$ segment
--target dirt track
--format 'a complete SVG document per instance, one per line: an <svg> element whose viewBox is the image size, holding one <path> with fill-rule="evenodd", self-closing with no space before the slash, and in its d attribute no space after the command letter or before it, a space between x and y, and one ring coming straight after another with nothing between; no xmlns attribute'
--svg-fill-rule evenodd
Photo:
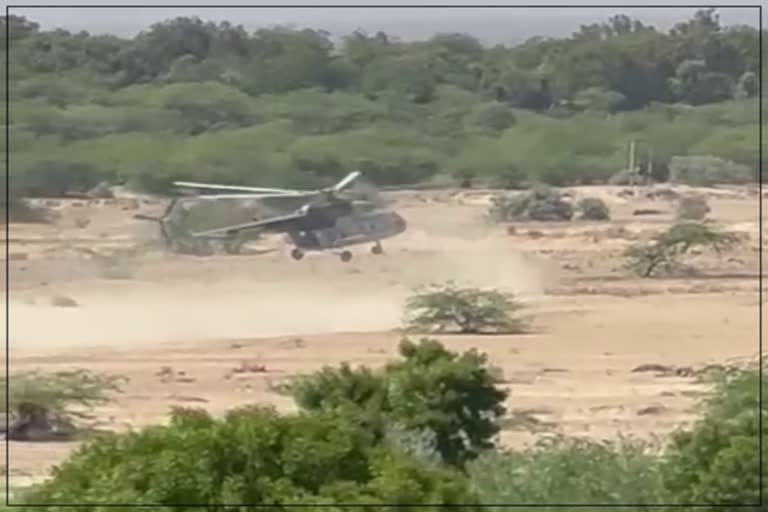
<svg viewBox="0 0 768 512"><path fill-rule="evenodd" d="M378 365L395 355L403 301L413 286L452 279L462 283L515 291L527 302L536 327L534 334L512 337L441 337L453 349L476 347L490 355L492 363L503 370L511 389L508 408L523 410L560 432L604 438L614 437L618 431L647 438L662 434L695 418L690 408L701 387L690 377L663 377L631 371L637 366L650 363L693 367L756 355L758 349L757 244L757 199L743 192L711 201L712 217L725 226L751 235L741 251L718 260L703 256L699 263L708 279L638 281L619 271L619 255L631 237L666 227L670 217L632 217L633 209L649 207L672 211L674 202L647 199L630 201L617 196L619 189L601 188L588 191L609 200L615 215L611 223L517 225L515 235L482 222L484 196L455 198L446 193L399 193L399 209L409 222L409 232L384 244L386 255L376 257L360 246L349 265L328 254L311 255L298 263L290 259L279 241L265 243L278 250L267 254L200 258L169 255L147 249L107 266L73 249L74 244L105 253L107 246L135 245L154 230L131 219L132 212L116 207L65 207L55 226L11 225L11 253L26 255L10 264L11 373L37 368L85 367L127 375L132 380L125 395L101 413L106 428L120 428L162 422L171 405L200 405L217 412L248 402L272 403L289 411L292 402L271 390L272 384L286 377L343 361ZM65 456L75 444L11 443L11 474L39 474ZM242 361L259 360L269 371L226 378L228 372ZM518 446L535 438L533 433L508 428L501 437L507 445ZM180 381L164 382L156 374L164 365L185 373ZM74 298L78 307L53 307L50 300L56 295ZM74 220L86 216L91 223L78 229Z"/></svg>

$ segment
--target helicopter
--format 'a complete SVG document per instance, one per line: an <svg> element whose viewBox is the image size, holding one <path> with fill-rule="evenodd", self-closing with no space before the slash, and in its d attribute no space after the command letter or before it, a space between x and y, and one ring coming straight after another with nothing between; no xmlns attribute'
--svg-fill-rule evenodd
<svg viewBox="0 0 768 512"><path fill-rule="evenodd" d="M382 240L396 236L407 230L407 223L402 216L370 198L359 200L342 196L361 176L360 171L353 171L331 187L317 190L296 190L237 186L179 181L172 183L175 187L188 190L230 193L195 195L194 201L219 201L230 199L263 201L275 199L288 200L299 206L286 213L266 216L262 218L253 217L245 222L196 231L182 228L177 215L178 200L173 200L162 217L134 216L139 219L157 221L161 227L161 232L168 243L177 247L184 240L198 246L207 246L209 242L220 242L227 253L236 254L249 236L257 236L261 233L282 233L293 246L291 257L295 260L301 260L307 252L331 251L337 253L343 262L352 260L352 254L348 247L372 242L371 253L378 255L383 254Z"/></svg>

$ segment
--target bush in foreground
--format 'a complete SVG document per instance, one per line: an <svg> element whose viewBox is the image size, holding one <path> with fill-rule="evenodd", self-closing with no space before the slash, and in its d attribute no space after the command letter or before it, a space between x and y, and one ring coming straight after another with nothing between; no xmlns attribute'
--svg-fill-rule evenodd
<svg viewBox="0 0 768 512"><path fill-rule="evenodd" d="M291 386L291 393L301 409L312 412L341 411L356 418L380 440L396 432L423 435L442 461L450 465L461 466L483 451L494 447L493 439L500 429L498 421L506 411L503 404L508 393L496 387L497 380L487 363L486 357L473 350L460 354L447 351L438 341L423 339L417 344L403 339L399 348L403 359L389 364L377 373L366 368L352 369L346 363L337 368L326 368L315 374L300 379Z"/></svg>
<svg viewBox="0 0 768 512"><path fill-rule="evenodd" d="M174 505L191 510L216 504L313 505L409 504L414 505L476 503L464 479L453 471L419 461L388 445L372 443L371 435L362 428L335 415L316 415L280 416L270 409L249 407L232 411L218 421L203 411L176 409L169 425L145 428L141 432L107 436L83 446L55 471L53 479L22 497L25 504L47 504L66 503L89 504Z"/></svg>
<svg viewBox="0 0 768 512"><path fill-rule="evenodd" d="M724 372L709 398L702 403L703 416L690 431L675 434L660 457L653 445L635 441L604 443L561 437L545 439L529 450L497 452L490 439L497 432L506 393L497 388L483 356L472 351L460 355L447 350L433 339L416 344L404 340L399 348L403 358L379 371L328 368L300 380L291 389L303 413L280 417L272 409L248 407L233 411L218 421L203 411L175 409L169 426L149 427L134 433L106 435L82 446L56 470L51 480L22 495L22 504L68 503L91 504L117 503L193 506L246 503L293 505L322 504L337 510L340 504L411 505L479 503L488 506L504 503L544 505L548 503L600 504L748 504L756 501L767 482L758 480L760 436L768 426L766 410L758 411L758 386L768 387L755 370ZM473 506L458 506L459 510L479 510ZM759 414L763 415L763 432L759 431ZM461 465L461 472L449 466Z"/></svg>
<svg viewBox="0 0 768 512"><path fill-rule="evenodd" d="M759 386L763 387L763 395L768 397L768 379L759 380L759 374L755 369L724 376L709 399L703 403L705 407L704 415L690 431L678 432L672 437L663 468L664 485L666 492L665 502L684 504L696 503L718 505L746 505L759 503L761 486L764 494L768 493L768 478L759 481L760 459L759 438L768 436L768 407L759 408ZM768 460L768 446L763 444L763 461ZM759 415L763 415L761 432Z"/></svg>
<svg viewBox="0 0 768 512"><path fill-rule="evenodd" d="M479 495L483 505L490 506L497 504L535 504L539 506L568 503L577 505L604 504L620 505L657 503L660 492L660 480L657 460L652 452L653 446L643 442L623 439L618 442L598 442L559 436L545 438L529 449L517 452L485 453L467 467L473 490ZM551 510L562 510L553 506Z"/></svg>

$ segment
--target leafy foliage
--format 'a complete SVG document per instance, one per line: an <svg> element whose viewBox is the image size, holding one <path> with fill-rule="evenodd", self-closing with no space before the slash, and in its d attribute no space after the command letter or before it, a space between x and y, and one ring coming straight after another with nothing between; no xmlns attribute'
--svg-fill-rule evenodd
<svg viewBox="0 0 768 512"><path fill-rule="evenodd" d="M399 444L409 451L417 451L427 458L432 450L447 464L461 466L478 455L482 451L493 447L492 440L499 430L496 420L503 415L506 392L495 387L496 379L486 364L486 357L473 350L459 355L447 350L436 340L423 339L417 344L406 339L401 342L399 348L403 360L388 364L381 372L374 373L365 368L352 369L346 363L336 369L327 367L316 374L300 379L292 385L292 395L301 409L314 412L333 411L352 417L380 439L399 437Z"/></svg>
<svg viewBox="0 0 768 512"><path fill-rule="evenodd" d="M598 442L560 436L543 438L532 447L518 452L513 451L489 453L483 455L467 467L473 490L478 493L483 504L489 506L496 504L534 504L547 510L546 505L567 503L579 505L608 504L618 505L659 503L661 491L661 481L658 461L654 455L654 447L646 443L629 439L622 439L618 442ZM551 510L561 509L552 506Z"/></svg>
<svg viewBox="0 0 768 512"><path fill-rule="evenodd" d="M73 370L45 374L37 371L13 375L2 379L0 387L1 401L10 414L9 430L6 434L9 439L29 441L59 439L72 437L81 425L76 425L75 421L82 423L94 420L92 413L94 407L111 401L113 393L118 393L122 391L121 385L126 381L125 377L99 374L84 370ZM11 400L6 403L6 390Z"/></svg>
<svg viewBox="0 0 768 512"><path fill-rule="evenodd" d="M328 505L423 505L430 510L441 504L470 510L510 503L544 505L551 503L641 505L706 503L740 505L755 503L766 481L759 481L759 414L765 431L768 409L758 410L758 386L768 389L755 368L732 370L713 376L717 385L700 405L703 415L688 431L679 430L664 446L623 438L616 442L597 442L560 436L541 439L535 446L520 451L498 450L490 441L497 431L507 393L498 389L484 357L473 350L457 355L431 339L416 344L404 339L399 346L402 358L375 372L365 368L327 368L294 382L291 390L302 412L282 417L270 408L248 406L230 411L220 420L198 409L173 409L170 424L122 434L105 434L83 445L54 471L52 479L21 494L21 504L54 506L59 503L100 504L120 502L141 505L211 506L215 504Z"/></svg>
<svg viewBox="0 0 768 512"><path fill-rule="evenodd" d="M765 492L767 480L759 481L759 435L765 436L767 408L759 412L758 393L760 384L767 391L768 380L764 378L761 384L757 369L749 368L723 373L717 384L699 405L703 415L689 430L679 430L663 443L650 443L624 438L616 442L597 442L561 436L545 438L532 447L521 451L487 452L467 465L467 474L483 505L506 504L536 504L538 508L549 503L639 505L680 504L712 505L712 511L719 505L747 505L758 502L760 485ZM763 433L759 431L758 413L763 415Z"/></svg>
<svg viewBox="0 0 768 512"><path fill-rule="evenodd" d="M587 197L589 198L584 198L577 203L577 209L580 213L580 219L584 220L599 221L609 220L611 216L610 213L610 209L603 199Z"/></svg>
<svg viewBox="0 0 768 512"><path fill-rule="evenodd" d="M45 409L48 413L66 418L76 418L87 419L92 417L90 413L93 407L111 401L111 394L121 392L126 379L121 376L99 374L87 370L79 369L75 370L46 373L35 371L13 375L9 378L3 377L0 381L0 399L3 409L8 408L12 415L18 415L22 409L31 404ZM6 389L9 390L10 400L6 405Z"/></svg>
<svg viewBox="0 0 768 512"><path fill-rule="evenodd" d="M271 408L246 407L231 411L219 421L202 411L179 409L174 411L169 425L149 427L137 432L104 436L82 446L56 470L52 479L22 498L25 504L52 505L59 503L98 504L121 503L136 505L174 505L189 509L217 504L324 505L399 504L455 504L476 502L463 479L451 470L420 462L391 447L372 443L370 434L354 424L332 415L278 416Z"/></svg>
<svg viewBox="0 0 768 512"><path fill-rule="evenodd" d="M495 290L486 290L458 287L453 281L443 285L433 285L410 297L406 303L405 325L412 330L425 330L441 332L457 328L461 334L477 334L490 332L508 334L517 334L525 331L525 325L522 320L513 316L514 312L522 308L513 295Z"/></svg>
<svg viewBox="0 0 768 512"><path fill-rule="evenodd" d="M573 216L573 206L567 201L563 199L561 194L555 189L541 185L528 192L512 196L501 196L493 198L489 213L489 217L498 222L504 222L520 220L551 221L569 221Z"/></svg>
<svg viewBox="0 0 768 512"><path fill-rule="evenodd" d="M723 378L712 395L704 404L704 414L691 431L678 432L673 436L664 461L663 475L668 503L697 503L717 505L746 505L759 503L761 487L764 493L768 488L768 479L759 480L760 456L765 460L768 452L764 446L762 455L759 449L759 437L768 435L768 407L759 408L758 393L762 385L764 395L768 390L768 379L760 380L757 370L747 370ZM759 415L763 417L762 432L759 427Z"/></svg>
<svg viewBox="0 0 768 512"><path fill-rule="evenodd" d="M741 240L736 234L717 231L702 223L694 222L681 222L673 226L664 232L655 236L648 242L640 242L629 247L625 252L625 256L628 260L627 267L642 277L648 277L660 269L668 273L672 273L679 268L681 257L688 253L691 248L696 247L710 248L719 253L729 250Z"/></svg>

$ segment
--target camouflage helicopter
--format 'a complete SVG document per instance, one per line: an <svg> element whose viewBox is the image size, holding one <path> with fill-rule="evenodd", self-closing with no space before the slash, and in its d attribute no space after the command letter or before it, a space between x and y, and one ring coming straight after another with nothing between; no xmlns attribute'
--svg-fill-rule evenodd
<svg viewBox="0 0 768 512"><path fill-rule="evenodd" d="M178 181L173 185L182 189L225 193L197 195L192 199L197 202L218 202L232 200L259 202L274 200L291 203L295 206L286 213L265 215L259 218L253 216L243 222L230 223L212 228L193 231L182 226L179 200L173 200L162 217L134 216L139 219L156 221L160 224L162 234L169 246L180 252L186 252L180 247L194 245L198 254L210 247L210 242L219 242L227 253L237 253L248 238L264 233L283 233L294 247L291 252L292 259L301 260L307 251L331 251L337 253L342 261L347 262L353 258L348 246L373 243L371 250L373 254L383 254L381 240L393 237L405 231L408 224L399 214L384 207L380 201L368 197L362 200L346 197L344 193L360 178L361 173L357 170L347 175L334 186L313 191L234 186Z"/></svg>

